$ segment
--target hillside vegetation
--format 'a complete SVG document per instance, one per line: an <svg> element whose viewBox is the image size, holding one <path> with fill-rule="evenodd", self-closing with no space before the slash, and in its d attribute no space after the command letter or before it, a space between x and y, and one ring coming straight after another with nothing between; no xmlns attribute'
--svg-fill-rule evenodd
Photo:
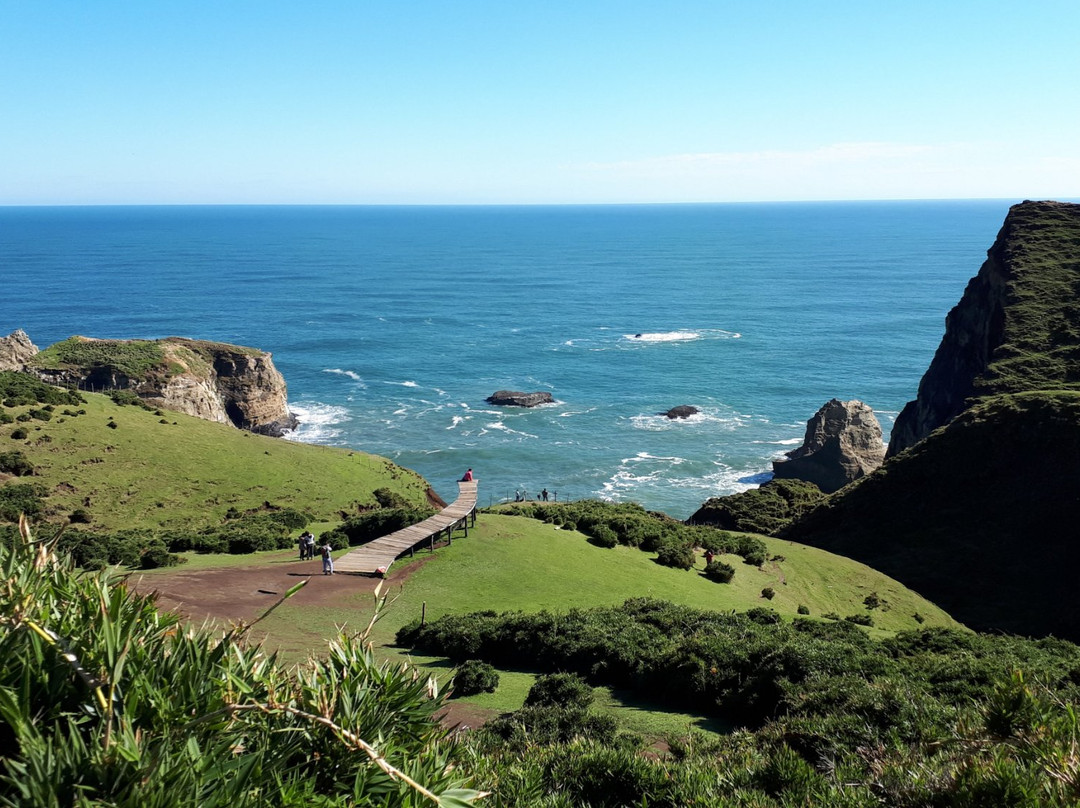
<svg viewBox="0 0 1080 808"><path fill-rule="evenodd" d="M1076 540L1080 509L1080 392L1064 391L1006 395L984 400L909 450L891 459L872 475L849 486L786 531L783 536L855 558L904 582L972 628L1058 636L1080 641L1080 605L1075 596L1080 547Z"/></svg>
<svg viewBox="0 0 1080 808"><path fill-rule="evenodd" d="M169 411L150 411L138 406L125 406L104 395L58 391L58 395L82 397L51 404L0 392L3 401L14 404L0 409L0 449L4 453L20 453L33 471L16 479L9 472L0 477L5 486L20 483L40 487L45 496L41 518L64 523L74 511L82 510L93 527L101 529L150 529L204 526L221 522L231 509L241 512L262 507L264 503L306 511L317 521L327 521L355 511L358 505L375 505L373 491L386 487L414 505L427 505L427 483L420 477L386 459L360 452L304 444L266 437ZM0 386L26 382L24 374L0 373Z"/></svg>

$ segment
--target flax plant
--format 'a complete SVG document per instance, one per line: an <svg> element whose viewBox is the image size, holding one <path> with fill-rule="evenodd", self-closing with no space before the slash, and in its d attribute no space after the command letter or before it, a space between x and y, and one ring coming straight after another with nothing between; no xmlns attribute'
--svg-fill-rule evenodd
<svg viewBox="0 0 1080 808"><path fill-rule="evenodd" d="M247 638L249 623L220 633L186 626L174 615L158 612L151 598L131 592L107 573L82 574L54 553L55 541L35 542L25 521L20 524L21 546L0 548L0 791L0 805L230 806L291 805L470 806L481 794L465 787L468 779L450 763L456 746L433 718L444 702L435 685L408 668L375 661L365 633L337 637L326 656L290 670Z"/></svg>

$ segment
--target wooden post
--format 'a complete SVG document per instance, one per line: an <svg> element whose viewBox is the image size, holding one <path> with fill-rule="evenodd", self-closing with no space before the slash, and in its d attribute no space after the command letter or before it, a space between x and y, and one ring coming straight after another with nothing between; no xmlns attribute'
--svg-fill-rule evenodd
<svg viewBox="0 0 1080 808"><path fill-rule="evenodd" d="M422 602L422 606L421 627L424 627L426 624L426 602Z"/></svg>

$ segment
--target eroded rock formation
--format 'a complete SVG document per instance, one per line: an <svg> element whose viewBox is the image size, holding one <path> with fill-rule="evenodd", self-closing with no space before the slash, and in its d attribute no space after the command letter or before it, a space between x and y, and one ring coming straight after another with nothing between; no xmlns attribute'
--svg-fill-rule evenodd
<svg viewBox="0 0 1080 808"><path fill-rule="evenodd" d="M99 340L83 337L73 337L36 354L25 368L49 383L91 391L132 390L147 404L277 437L297 425L297 419L288 411L286 383L272 363L271 354L257 349L214 342L173 337L162 340Z"/></svg>
<svg viewBox="0 0 1080 808"><path fill-rule="evenodd" d="M486 402L495 405L504 406L533 407L543 404L553 403L552 393L539 391L527 393L516 391L501 390L494 393L486 399Z"/></svg>
<svg viewBox="0 0 1080 808"><path fill-rule="evenodd" d="M0 371L7 370L21 371L27 363L39 350L31 341L27 334L22 329L17 329L8 336L0 339Z"/></svg>
<svg viewBox="0 0 1080 808"><path fill-rule="evenodd" d="M834 398L828 402L808 421L803 445L787 454L788 460L774 461L774 474L777 478L798 479L814 483L824 492L831 493L849 483L872 472L882 464L885 454L881 428L871 408L860 400L844 401Z"/></svg>
<svg viewBox="0 0 1080 808"><path fill-rule="evenodd" d="M890 457L914 445L984 396L1035 389L1077 389L1080 385L1080 245L1075 238L1080 230L1080 204L1027 201L1012 207L978 274L968 284L960 301L947 315L944 337L918 388L917 398L906 405L893 426L888 452Z"/></svg>

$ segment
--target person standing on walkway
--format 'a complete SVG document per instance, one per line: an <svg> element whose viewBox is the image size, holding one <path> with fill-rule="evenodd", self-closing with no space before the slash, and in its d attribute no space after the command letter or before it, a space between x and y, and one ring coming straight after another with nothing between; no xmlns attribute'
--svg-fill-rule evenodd
<svg viewBox="0 0 1080 808"><path fill-rule="evenodd" d="M314 559L315 549L315 537L310 531L306 531L304 537L308 559Z"/></svg>
<svg viewBox="0 0 1080 808"><path fill-rule="evenodd" d="M332 555L331 556L332 548L327 540L320 548L323 565L323 575L330 575L334 574L334 569Z"/></svg>

